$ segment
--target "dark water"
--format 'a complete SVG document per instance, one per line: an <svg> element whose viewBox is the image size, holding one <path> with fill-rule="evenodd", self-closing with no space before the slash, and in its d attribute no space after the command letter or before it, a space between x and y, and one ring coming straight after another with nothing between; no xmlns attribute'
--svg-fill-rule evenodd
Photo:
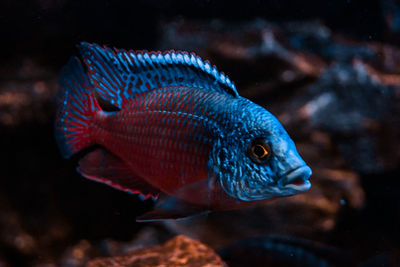
<svg viewBox="0 0 400 267"><path fill-rule="evenodd" d="M0 54L0 118L2 174L0 180L0 266L82 266L91 258L123 254L137 247L146 247L164 242L177 234L185 234L214 248L230 266L349 266L361 264L365 266L397 266L400 258L400 182L399 178L400 138L400 5L391 0L359 1L251 1L232 3L228 1L138 1L134 3L119 1L88 1L80 2L35 0L28 3L5 1L0 2L0 31L2 48ZM162 50L169 49L194 51L202 57L208 59L235 81L240 94L265 107L277 116L295 141L300 153L313 169L312 189L302 195L278 200L265 205L238 211L223 212L179 222L136 224L135 217L151 208L152 203L81 178L75 170L80 154L67 161L61 158L53 137L54 103L57 74L70 56L76 53L74 46L82 40L128 49Z"/></svg>

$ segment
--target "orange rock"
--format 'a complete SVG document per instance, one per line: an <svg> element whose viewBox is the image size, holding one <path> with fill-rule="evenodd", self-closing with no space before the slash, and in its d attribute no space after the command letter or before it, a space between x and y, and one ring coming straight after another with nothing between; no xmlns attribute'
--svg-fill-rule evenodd
<svg viewBox="0 0 400 267"><path fill-rule="evenodd" d="M200 266L208 267L227 266L215 252L210 248L198 241L194 240L182 235L179 235L162 245L135 251L127 255L107 258L98 258L90 261L87 265L87 267L95 267L116 266L120 267L125 266L133 266L137 267L146 266L174 266L178 267L189 266L193 267Z"/></svg>

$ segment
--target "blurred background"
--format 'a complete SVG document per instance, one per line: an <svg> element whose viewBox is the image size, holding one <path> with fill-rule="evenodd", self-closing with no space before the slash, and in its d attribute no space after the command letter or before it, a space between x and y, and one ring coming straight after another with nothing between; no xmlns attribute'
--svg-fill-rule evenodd
<svg viewBox="0 0 400 267"><path fill-rule="evenodd" d="M176 0L100 1L41 0L21 1L1 0L0 5L0 144L1 148L0 201L0 266L83 266L94 258L116 256L160 244L179 234L198 240L216 251L228 266L300 266L399 266L400 258L400 143L400 5L396 0L264 1L180 1ZM217 213L182 221L159 223L135 223L135 217L151 208L152 204L106 186L85 180L75 170L79 156L66 160L61 158L53 138L54 101L58 72L71 55L76 54L75 45L81 41L94 42L118 48L156 50L171 49L193 51L214 64L235 82L240 94L265 107L280 120L294 140L300 153L314 171L311 181L313 186L309 192L248 209Z"/></svg>

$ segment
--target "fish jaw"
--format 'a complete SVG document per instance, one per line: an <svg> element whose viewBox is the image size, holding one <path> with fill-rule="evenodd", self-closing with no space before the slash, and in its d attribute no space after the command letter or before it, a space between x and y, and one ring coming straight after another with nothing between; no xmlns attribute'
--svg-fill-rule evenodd
<svg viewBox="0 0 400 267"><path fill-rule="evenodd" d="M279 179L278 183L280 188L287 189L283 191L290 191L292 195L293 194L296 194L304 192L310 189L311 188L311 184L309 180L308 180L312 174L312 171L310 167L306 165L304 165L290 171L282 177Z"/></svg>
<svg viewBox="0 0 400 267"><path fill-rule="evenodd" d="M299 194L305 192L311 188L311 183L309 179L312 174L311 168L305 165L295 168L283 175L278 178L276 182L265 184L262 188L249 189L248 199L244 198L240 200L247 201L257 201L270 199L280 197L284 197Z"/></svg>

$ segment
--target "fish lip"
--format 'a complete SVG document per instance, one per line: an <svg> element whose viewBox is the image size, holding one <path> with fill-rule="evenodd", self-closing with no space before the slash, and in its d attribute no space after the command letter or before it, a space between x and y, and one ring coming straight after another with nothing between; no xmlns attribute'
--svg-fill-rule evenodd
<svg viewBox="0 0 400 267"><path fill-rule="evenodd" d="M290 171L284 175L282 177L279 181L279 182L282 187L290 189L296 191L306 191L306 190L310 189L311 185L310 181L308 180L312 173L312 170L307 165L303 165ZM302 184L297 184L291 183L299 179L300 179L301 179Z"/></svg>

